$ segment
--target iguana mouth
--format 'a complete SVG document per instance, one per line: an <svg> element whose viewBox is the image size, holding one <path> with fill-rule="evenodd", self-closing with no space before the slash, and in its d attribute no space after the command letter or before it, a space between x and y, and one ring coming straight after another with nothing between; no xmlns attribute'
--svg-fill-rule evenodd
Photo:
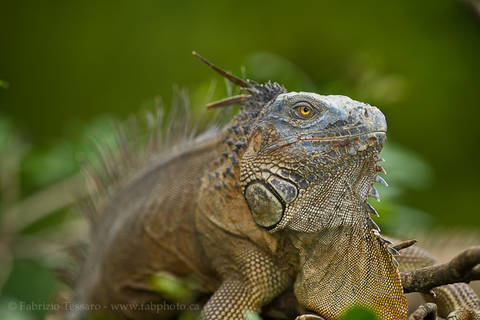
<svg viewBox="0 0 480 320"><path fill-rule="evenodd" d="M330 136L324 134L326 133L321 133L317 136L316 134L302 135L281 140L277 143L270 146L263 150L263 154L271 153L295 144L308 141L323 143L336 143L332 148L341 147L346 147L350 146L357 150L354 151L363 151L369 148L377 146L379 147L378 153L380 152L386 137L386 130L377 130L373 131L365 132L352 135ZM353 152L350 149L348 153Z"/></svg>

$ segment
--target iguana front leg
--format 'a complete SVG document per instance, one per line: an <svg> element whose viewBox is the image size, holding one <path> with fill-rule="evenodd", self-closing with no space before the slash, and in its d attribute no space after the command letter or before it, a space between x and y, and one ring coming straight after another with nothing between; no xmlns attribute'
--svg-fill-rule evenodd
<svg viewBox="0 0 480 320"><path fill-rule="evenodd" d="M236 268L228 270L222 270L224 281L207 303L202 312L202 318L207 320L226 319L235 320L245 319L245 315L247 311L252 311L260 314L261 307L268 303L285 289L292 281L289 276L278 268L271 257L252 246L242 247L236 249L233 258Z"/></svg>
<svg viewBox="0 0 480 320"><path fill-rule="evenodd" d="M439 316L453 320L480 320L480 299L470 287L464 283L456 283L454 284L437 287L432 290L434 297L431 295L425 295L427 299L433 300L437 303ZM416 247L411 247L401 251L401 255L397 257L400 271L407 271L439 263L436 259L423 250Z"/></svg>

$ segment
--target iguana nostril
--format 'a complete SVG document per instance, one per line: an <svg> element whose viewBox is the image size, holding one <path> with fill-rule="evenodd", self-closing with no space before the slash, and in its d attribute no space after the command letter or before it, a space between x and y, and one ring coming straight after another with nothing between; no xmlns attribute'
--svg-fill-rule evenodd
<svg viewBox="0 0 480 320"><path fill-rule="evenodd" d="M365 118L369 118L369 113L367 109L365 109L364 112L364 116Z"/></svg>

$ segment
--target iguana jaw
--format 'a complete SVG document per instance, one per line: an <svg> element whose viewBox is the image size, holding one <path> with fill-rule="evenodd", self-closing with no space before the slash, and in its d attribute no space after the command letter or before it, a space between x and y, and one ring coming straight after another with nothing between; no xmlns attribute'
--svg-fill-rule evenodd
<svg viewBox="0 0 480 320"><path fill-rule="evenodd" d="M367 200L379 170L378 155L383 146L385 134L381 132L335 140L335 155L324 164L323 170L325 178L317 183L310 184L304 192L300 192L295 202L286 207L284 218L276 227L291 230L292 242L296 248L299 256L299 271L294 287L295 296L303 306L317 313L326 319L336 319L352 305L361 305L371 309L382 319L406 319L407 307L397 268L387 245L378 233L378 228L371 218L368 209ZM328 143L332 147L332 140L301 140L301 143ZM353 154L349 154L348 150L357 140L369 142L354 148Z"/></svg>
<svg viewBox="0 0 480 320"><path fill-rule="evenodd" d="M385 139L385 132L374 132L335 140L321 140L315 139L303 140L284 148L281 152L286 163L290 154L300 153L297 150L319 150L305 159L299 158L297 164L297 169L291 170L274 171L266 180L267 184L271 186L285 202L282 219L275 226L272 231L280 230L285 228L305 232L313 232L341 226L346 227L354 227L360 218L371 225L375 225L370 218L368 212L367 199L381 167L377 165L378 154L383 146ZM285 189L290 183L298 188L295 199L291 201L284 196L280 189Z"/></svg>
<svg viewBox="0 0 480 320"><path fill-rule="evenodd" d="M381 319L406 319L407 307L397 268L385 242L378 234L378 230L368 211L367 199L375 181L379 168L377 164L378 154L384 145L385 132L374 132L356 136L332 140L319 139L303 140L299 142L303 148L314 146L321 149L321 144L328 144L331 149L335 151L321 169L324 173L324 179L308 186L305 191L300 192L295 202L286 206L284 217L276 228L292 230L292 242L296 248L299 256L299 271L294 287L296 297L303 306L317 313L326 319L336 319L352 305L361 305L371 309L378 314ZM352 153L347 152L354 145Z"/></svg>

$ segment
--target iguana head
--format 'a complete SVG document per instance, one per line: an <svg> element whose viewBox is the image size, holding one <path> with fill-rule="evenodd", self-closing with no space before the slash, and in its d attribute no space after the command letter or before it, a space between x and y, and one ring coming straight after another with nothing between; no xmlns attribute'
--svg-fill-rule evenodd
<svg viewBox="0 0 480 320"><path fill-rule="evenodd" d="M249 95L239 95L211 104L210 107L243 104L242 109L230 125L226 129L227 137L225 141L233 153L224 153L234 167L239 167L241 187L253 220L257 226L278 237L287 240L298 259L294 292L300 304L327 319L337 319L346 309L357 304L371 308L383 319L406 319L407 311L406 302L395 261L370 214L375 211L367 203L368 194L377 195L373 185L381 168L378 164L378 154L384 145L387 127L385 117L377 108L344 96L327 96L306 92L288 92L281 86L275 83L259 84L237 78L199 57L202 61L246 91Z"/></svg>
<svg viewBox="0 0 480 320"><path fill-rule="evenodd" d="M294 288L296 297L301 304L328 319L335 319L350 306L360 304L375 310L383 319L402 319L406 317L406 303L394 260L385 242L378 234L378 228L371 218L367 201L380 168L378 154L384 145L387 127L385 117L377 108L344 96L323 96L315 93L301 92L290 92L280 94L263 106L251 128L246 150L240 162L242 188L253 218L259 227L289 237L298 252L300 263Z"/></svg>
<svg viewBox="0 0 480 320"><path fill-rule="evenodd" d="M241 161L241 178L244 185L245 195L255 221L261 227L274 231L286 228L303 232L317 232L327 228L355 226L358 222L358 215L367 211L357 209L364 205L377 173L377 156L384 143L387 127L384 115L377 108L353 100L344 96L322 96L314 93L300 92L291 92L279 95L264 108L253 126L247 149ZM366 214L361 219L369 218Z"/></svg>

